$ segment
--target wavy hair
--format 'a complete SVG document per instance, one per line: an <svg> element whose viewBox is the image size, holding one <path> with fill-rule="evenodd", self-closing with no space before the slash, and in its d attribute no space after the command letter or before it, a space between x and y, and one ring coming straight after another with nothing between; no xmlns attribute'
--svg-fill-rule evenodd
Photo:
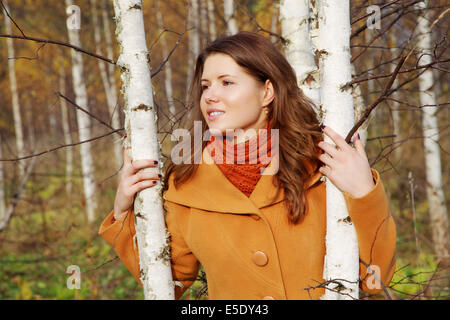
<svg viewBox="0 0 450 320"><path fill-rule="evenodd" d="M269 79L274 87L274 99L268 106L268 119L273 120L270 128L279 129L279 170L273 177L272 182L277 189L284 188L285 198L284 202L289 221L297 224L306 211L305 183L310 176L304 162L310 162L316 171L322 163L318 157L318 143L323 140L320 124L315 111L313 102L307 98L297 84L297 78L294 70L279 50L265 37L256 33L245 31L233 35L222 35L202 50L197 58L193 77L189 91L188 108L192 111L191 124L195 121L202 121L202 136L208 128L207 124L201 112L200 105L202 90L200 81L206 59L211 55L217 53L227 54L250 75L263 84ZM191 140L191 148L190 161L176 164L169 160L164 180L164 191L168 188L169 175L174 174L174 184L176 189L180 184L188 182L189 178L193 176L198 165L193 159L199 159L197 152L202 151L208 142L203 140L201 150L195 149ZM194 129L193 125L189 128L192 138Z"/></svg>

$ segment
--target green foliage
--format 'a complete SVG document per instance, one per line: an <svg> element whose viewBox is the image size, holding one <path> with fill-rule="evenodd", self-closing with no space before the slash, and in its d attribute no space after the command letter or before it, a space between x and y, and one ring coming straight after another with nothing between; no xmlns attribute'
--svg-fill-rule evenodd
<svg viewBox="0 0 450 320"><path fill-rule="evenodd" d="M421 252L418 257L417 262L413 264L407 263L404 258L399 258L397 261L397 268L391 282L390 287L400 299L410 299L425 296L430 299L430 294L427 290L437 286L436 283L439 279L439 269L437 261L432 255ZM449 297L450 291L440 290L431 290L432 298Z"/></svg>

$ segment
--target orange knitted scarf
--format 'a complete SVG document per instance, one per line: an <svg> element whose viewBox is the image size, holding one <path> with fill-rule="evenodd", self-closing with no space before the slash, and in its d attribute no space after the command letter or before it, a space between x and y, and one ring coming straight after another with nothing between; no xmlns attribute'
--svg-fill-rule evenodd
<svg viewBox="0 0 450 320"><path fill-rule="evenodd" d="M211 141L206 145L215 163L232 184L235 186L249 198L261 176L261 172L269 165L272 155L271 134L270 129L271 120L256 136L242 143L234 144L232 138L225 135L219 138L212 136ZM234 154L234 161L232 160Z"/></svg>

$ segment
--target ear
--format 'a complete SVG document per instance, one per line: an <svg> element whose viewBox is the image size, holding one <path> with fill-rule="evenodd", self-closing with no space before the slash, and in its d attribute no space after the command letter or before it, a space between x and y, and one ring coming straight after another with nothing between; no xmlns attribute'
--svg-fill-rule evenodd
<svg viewBox="0 0 450 320"><path fill-rule="evenodd" d="M264 85L263 94L264 92L262 104L263 107L269 105L273 100L275 96L274 91L273 85L269 79L267 79Z"/></svg>

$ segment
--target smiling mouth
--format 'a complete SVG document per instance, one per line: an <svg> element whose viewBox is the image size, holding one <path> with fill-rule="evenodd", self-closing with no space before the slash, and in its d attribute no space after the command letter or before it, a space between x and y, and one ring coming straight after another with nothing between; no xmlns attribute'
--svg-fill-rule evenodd
<svg viewBox="0 0 450 320"><path fill-rule="evenodd" d="M224 114L226 112L219 111L215 111L208 114L208 119L210 120L214 120L218 118Z"/></svg>

